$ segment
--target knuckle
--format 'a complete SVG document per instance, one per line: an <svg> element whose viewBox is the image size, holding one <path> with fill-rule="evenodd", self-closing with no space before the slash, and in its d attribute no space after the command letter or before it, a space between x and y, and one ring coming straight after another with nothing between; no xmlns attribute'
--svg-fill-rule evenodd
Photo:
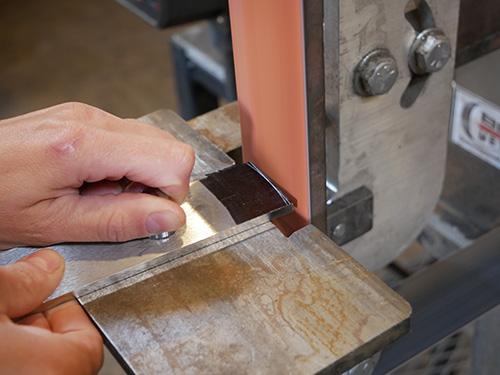
<svg viewBox="0 0 500 375"><path fill-rule="evenodd" d="M69 342L65 349L65 356L60 355L56 357L39 364L40 366L39 370L41 374L54 375L80 374L83 375L97 374L102 366L103 356L102 338L100 341L101 345L99 347L95 340L87 340L77 343L73 342Z"/></svg>
<svg viewBox="0 0 500 375"><path fill-rule="evenodd" d="M128 240L130 236L127 235L127 226L124 217L116 212L112 212L109 214L103 215L100 222L101 223L98 227L98 236L100 241L122 242Z"/></svg>
<svg viewBox="0 0 500 375"><path fill-rule="evenodd" d="M68 102L60 105L60 109L61 111L70 113L72 115L76 115L80 117L90 118L94 117L94 113L96 110L96 108L86 104L78 102Z"/></svg>
<svg viewBox="0 0 500 375"><path fill-rule="evenodd" d="M58 126L54 131L49 142L45 143L49 151L58 161L60 157L63 160L70 158L76 157L81 146L87 137L89 130L84 129L85 127L83 122L72 120L67 122L62 126Z"/></svg>
<svg viewBox="0 0 500 375"><path fill-rule="evenodd" d="M85 351L89 356L91 358L98 359L103 356L103 340L101 336L97 330L92 327L92 331L89 335L89 340L82 342Z"/></svg>
<svg viewBox="0 0 500 375"><path fill-rule="evenodd" d="M76 141L87 133L84 129L87 122L85 117L76 113L84 113L87 109L74 109L79 107L80 103L66 103L58 106L52 110L56 113L48 117L43 118L37 121L35 125L27 124L27 126L35 126L30 130L34 132L33 138L37 140L42 150L47 149L52 152L64 153L72 149L78 142Z"/></svg>
<svg viewBox="0 0 500 375"><path fill-rule="evenodd" d="M76 102L69 102L60 105L59 114L60 112L59 119L68 128L73 129L78 131L82 128L89 129L93 127L93 124L104 122L106 118L110 117L111 115L100 109L84 103Z"/></svg>
<svg viewBox="0 0 500 375"><path fill-rule="evenodd" d="M76 343L74 348L76 351L75 356L77 363L77 367L82 374L96 374L102 366L104 356L103 349L103 339L97 330L92 327L92 330L87 331L86 340L83 340ZM63 372L66 374L69 372Z"/></svg>
<svg viewBox="0 0 500 375"><path fill-rule="evenodd" d="M195 161L195 154L194 150L191 146L185 145L187 146L186 153L187 165L188 165L190 170L192 169Z"/></svg>
<svg viewBox="0 0 500 375"><path fill-rule="evenodd" d="M184 143L179 142L179 146L177 151L178 155L177 165L180 165L183 170L188 177L194 165L195 159L195 155L194 151L192 147Z"/></svg>

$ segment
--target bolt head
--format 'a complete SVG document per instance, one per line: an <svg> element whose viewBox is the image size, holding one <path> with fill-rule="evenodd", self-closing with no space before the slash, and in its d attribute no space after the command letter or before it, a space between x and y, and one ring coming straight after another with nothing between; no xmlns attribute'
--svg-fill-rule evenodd
<svg viewBox="0 0 500 375"><path fill-rule="evenodd" d="M342 375L371 375L373 371L375 368L375 363L373 359L369 358L361 362L352 368L347 372Z"/></svg>
<svg viewBox="0 0 500 375"><path fill-rule="evenodd" d="M172 232L162 232L158 234L151 235L149 238L153 240L158 240L163 242L167 240L171 236L176 232L174 231L170 231Z"/></svg>
<svg viewBox="0 0 500 375"><path fill-rule="evenodd" d="M392 88L398 77L398 70L396 61L389 51L383 49L379 49L371 52L364 57L357 67L355 73L355 87L358 94L365 96L376 96L385 94Z"/></svg>
<svg viewBox="0 0 500 375"><path fill-rule="evenodd" d="M333 236L336 238L340 238L344 236L346 231L346 227L344 223L340 223L334 228L333 232Z"/></svg>
<svg viewBox="0 0 500 375"><path fill-rule="evenodd" d="M415 73L421 75L437 72L443 68L451 56L451 44L449 40L445 35L444 32L438 29L428 29L425 30L417 36L410 50L409 63L411 70Z"/></svg>
<svg viewBox="0 0 500 375"><path fill-rule="evenodd" d="M225 17L222 15L218 15L216 18L216 23L220 25L224 24L226 21Z"/></svg>
<svg viewBox="0 0 500 375"><path fill-rule="evenodd" d="M364 87L365 91L371 95L375 96L384 94L388 92L392 87L396 81L398 73L397 67L395 61L385 60L387 61L380 61L366 78L364 82Z"/></svg>

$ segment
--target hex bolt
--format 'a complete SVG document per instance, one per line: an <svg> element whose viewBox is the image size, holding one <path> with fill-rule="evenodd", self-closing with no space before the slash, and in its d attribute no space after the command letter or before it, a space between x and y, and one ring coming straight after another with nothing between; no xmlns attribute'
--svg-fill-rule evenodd
<svg viewBox="0 0 500 375"><path fill-rule="evenodd" d="M387 93L392 87L396 81L398 76L398 70L396 60L388 50L384 49L377 49L364 56L357 66L354 73L354 86L357 94L363 96L377 96Z"/></svg>
<svg viewBox="0 0 500 375"><path fill-rule="evenodd" d="M368 358L355 366L348 371L343 374L344 375L370 375L372 374L374 369L375 369L375 363L373 359L372 358Z"/></svg>
<svg viewBox="0 0 500 375"><path fill-rule="evenodd" d="M333 236L337 238L340 238L344 236L346 231L346 226L344 223L340 223L334 228L333 232Z"/></svg>
<svg viewBox="0 0 500 375"><path fill-rule="evenodd" d="M434 28L423 30L417 37L416 37L410 49L408 61L411 70L418 75L423 75L436 72L442 69L451 56L451 43L442 30Z"/></svg>

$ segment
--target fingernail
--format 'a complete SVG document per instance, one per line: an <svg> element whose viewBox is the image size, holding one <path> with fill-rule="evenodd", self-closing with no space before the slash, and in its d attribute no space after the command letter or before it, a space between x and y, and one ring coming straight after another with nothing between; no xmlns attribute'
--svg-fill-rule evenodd
<svg viewBox="0 0 500 375"><path fill-rule="evenodd" d="M25 258L25 261L30 263L40 268L49 273L53 273L59 269L63 266L63 261L60 255L56 252L52 250L41 250Z"/></svg>
<svg viewBox="0 0 500 375"><path fill-rule="evenodd" d="M173 213L169 211L164 211L162 212L157 212L149 215L146 221L146 228L150 234L154 234L176 230L180 228L182 224L177 216Z"/></svg>

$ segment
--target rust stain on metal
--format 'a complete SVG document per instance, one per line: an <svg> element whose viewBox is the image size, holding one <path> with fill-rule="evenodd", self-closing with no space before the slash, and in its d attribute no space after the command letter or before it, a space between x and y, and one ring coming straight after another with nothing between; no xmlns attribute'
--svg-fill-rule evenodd
<svg viewBox="0 0 500 375"><path fill-rule="evenodd" d="M219 251L202 256L86 304L86 308L96 319L107 334L120 342L120 347L133 367L151 370L145 373L201 374L220 373L288 373L292 374L315 373L334 363L368 342L373 343L385 332L408 317L409 311L402 300L346 254L314 230L299 239L286 239L276 228Z"/></svg>
<svg viewBox="0 0 500 375"><path fill-rule="evenodd" d="M188 124L198 131L223 151L227 153L241 147L240 120L238 102L233 102L200 116L188 121Z"/></svg>

